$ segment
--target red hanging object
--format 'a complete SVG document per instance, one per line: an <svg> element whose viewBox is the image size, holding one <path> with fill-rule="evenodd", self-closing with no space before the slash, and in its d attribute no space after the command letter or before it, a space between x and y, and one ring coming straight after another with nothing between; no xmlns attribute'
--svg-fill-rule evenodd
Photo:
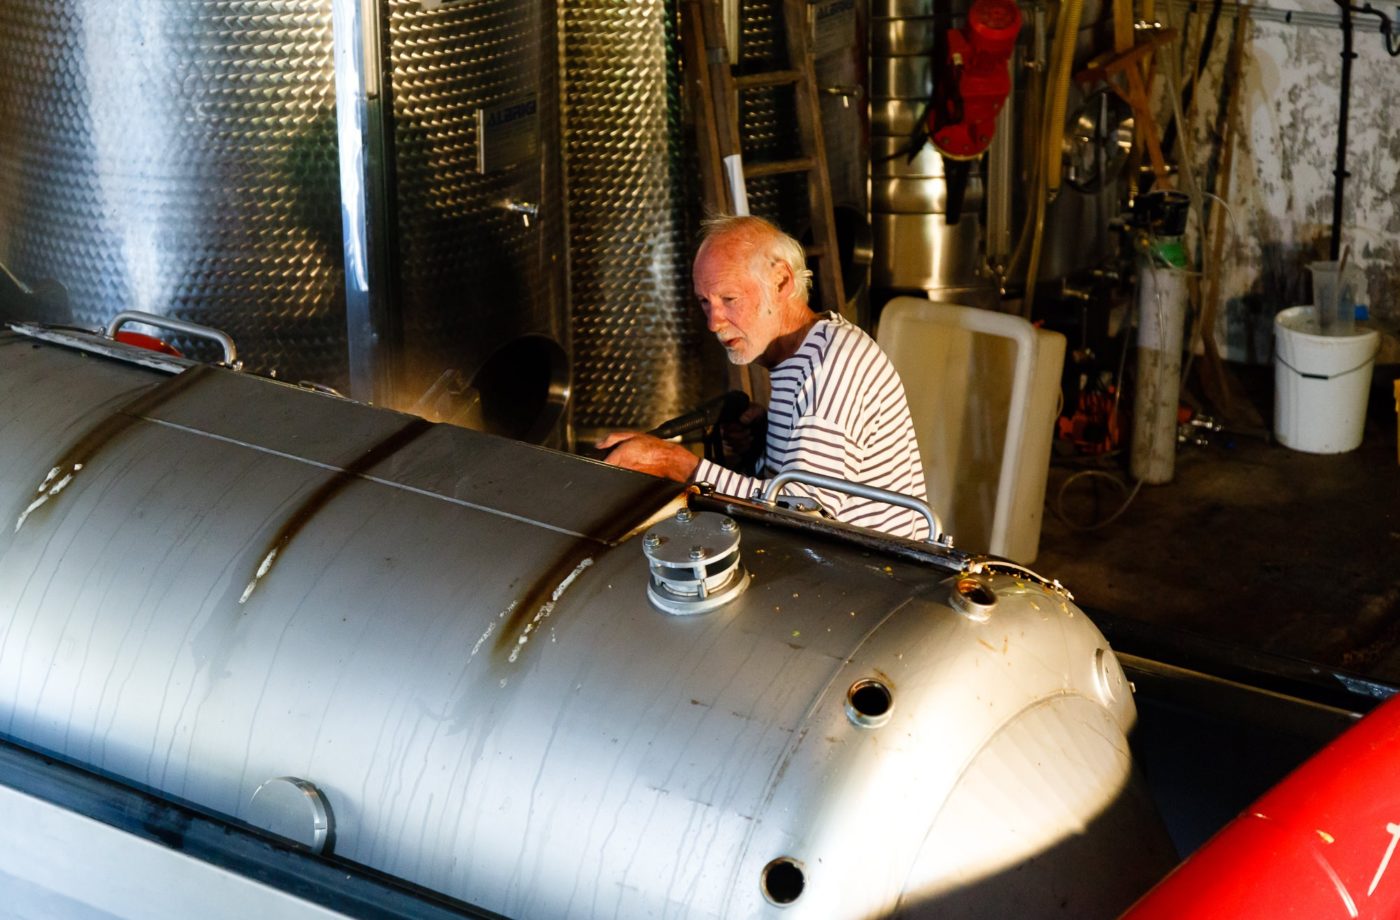
<svg viewBox="0 0 1400 920"><path fill-rule="evenodd" d="M1012 0L975 0L968 14L965 28L947 32L948 50L940 78L940 96L928 115L928 130L932 143L943 155L956 159L974 159L986 151L994 134L996 118L1011 90L1008 66L1022 23L1020 11Z"/></svg>

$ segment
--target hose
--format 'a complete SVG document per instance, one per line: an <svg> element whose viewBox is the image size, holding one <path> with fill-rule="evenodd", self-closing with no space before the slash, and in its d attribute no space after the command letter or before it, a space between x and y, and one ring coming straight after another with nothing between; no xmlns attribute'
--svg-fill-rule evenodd
<svg viewBox="0 0 1400 920"><path fill-rule="evenodd" d="M1040 135L1041 141L1039 180L1033 193L1035 197L1035 216L1032 231L1030 255L1027 266L1021 315L1028 319L1032 315L1035 290L1043 241L1045 215L1051 194L1059 191L1062 175L1062 150L1069 84L1083 6L1082 0L1064 0L1057 19L1051 61L1051 73L1047 88Z"/></svg>
<svg viewBox="0 0 1400 920"><path fill-rule="evenodd" d="M1058 193L1061 183L1063 163L1062 149L1066 115L1068 91L1084 0L1064 0L1056 30L1056 53L1059 59L1052 62L1054 69L1051 76L1050 93L1046 108L1046 130L1042 133L1045 140L1045 187L1050 196Z"/></svg>
<svg viewBox="0 0 1400 920"><path fill-rule="evenodd" d="M1022 162L1029 165L1026 180L1029 204L1013 251L1004 264L1006 275L1010 277L1025 256L1037 210L1034 201L1035 190L1039 187L1040 166L1041 162L1039 130L1044 113L1033 104L1026 104L1020 107L1022 122ZM1030 70L1025 99L1044 101L1044 73L1048 66L1044 22L1044 10L1039 5L1036 9L1035 46L1037 66Z"/></svg>

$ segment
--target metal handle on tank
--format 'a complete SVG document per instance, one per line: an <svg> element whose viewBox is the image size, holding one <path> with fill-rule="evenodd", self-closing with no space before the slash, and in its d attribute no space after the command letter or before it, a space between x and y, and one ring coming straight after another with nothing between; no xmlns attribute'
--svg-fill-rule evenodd
<svg viewBox="0 0 1400 920"><path fill-rule="evenodd" d="M175 318L136 311L125 311L115 315L106 328L106 337L114 339L119 328L129 322L135 322L179 332L191 336L212 340L219 344L224 352L223 364L231 367L235 366L237 358L236 346L233 339L221 330Z"/></svg>
<svg viewBox="0 0 1400 920"><path fill-rule="evenodd" d="M922 515L928 523L930 535L926 543L943 544L945 535L941 519L927 503L907 495L819 474L800 471L783 471L773 478L766 489L760 491L757 497L758 501L771 504L780 487L792 482L824 488L909 509Z"/></svg>

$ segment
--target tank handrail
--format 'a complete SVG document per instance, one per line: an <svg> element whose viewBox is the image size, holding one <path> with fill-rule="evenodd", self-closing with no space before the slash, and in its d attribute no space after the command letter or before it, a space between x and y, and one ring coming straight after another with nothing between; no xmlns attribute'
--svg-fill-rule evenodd
<svg viewBox="0 0 1400 920"><path fill-rule="evenodd" d="M183 333L187 335L214 341L221 346L224 357L221 363L229 367L235 367L237 363L237 351L235 343L231 336L218 329L176 318L138 311L123 311L112 318L105 331L106 337L114 339L121 326L134 322Z"/></svg>
<svg viewBox="0 0 1400 920"><path fill-rule="evenodd" d="M770 481L766 489L756 490L755 498L760 502L771 504L780 487L791 482L828 489L859 497L905 508L921 514L929 524L930 535L926 542L943 545L951 545L943 529L942 521L929 504L911 496L863 484L805 471L790 470L781 472Z"/></svg>

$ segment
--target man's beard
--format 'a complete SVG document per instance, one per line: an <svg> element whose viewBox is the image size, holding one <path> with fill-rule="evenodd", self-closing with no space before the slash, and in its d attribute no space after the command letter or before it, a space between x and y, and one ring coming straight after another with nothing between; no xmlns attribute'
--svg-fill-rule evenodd
<svg viewBox="0 0 1400 920"><path fill-rule="evenodd" d="M742 336L740 345L734 348L725 346L726 355L730 363L737 366L742 366L750 364L757 360L768 346L749 355L744 353L753 343L747 334ZM765 319L773 314L776 307L773 295L765 289L762 294L757 315Z"/></svg>

